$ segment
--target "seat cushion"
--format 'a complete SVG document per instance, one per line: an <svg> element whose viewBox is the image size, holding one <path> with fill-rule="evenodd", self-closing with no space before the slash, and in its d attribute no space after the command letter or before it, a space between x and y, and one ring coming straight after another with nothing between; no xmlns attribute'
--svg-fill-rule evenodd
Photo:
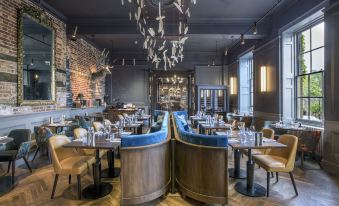
<svg viewBox="0 0 339 206"><path fill-rule="evenodd" d="M64 174L81 174L87 171L89 163L87 162L89 161L93 158L92 157L80 156L74 156L65 159L60 162L62 169L61 173Z"/></svg>
<svg viewBox="0 0 339 206"><path fill-rule="evenodd" d="M254 162L256 163L266 170L266 171L271 172L290 172L288 171L287 171L286 166L287 160L284 158L278 156L268 155L254 155L253 158Z"/></svg>
<svg viewBox="0 0 339 206"><path fill-rule="evenodd" d="M0 154L0 162L12 161L16 159L17 151L18 150L8 150L4 151L1 151Z"/></svg>

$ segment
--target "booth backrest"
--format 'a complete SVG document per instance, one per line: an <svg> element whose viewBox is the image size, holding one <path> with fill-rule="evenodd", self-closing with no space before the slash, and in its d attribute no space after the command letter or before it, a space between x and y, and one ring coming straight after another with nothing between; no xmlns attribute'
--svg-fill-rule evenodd
<svg viewBox="0 0 339 206"><path fill-rule="evenodd" d="M121 147L133 147L144 146L159 143L166 140L168 133L168 121L169 115L167 111L156 111L157 113L157 117L163 116L162 117L163 119L161 125L161 129L158 131L146 134L138 135L132 135L126 136L121 138Z"/></svg>
<svg viewBox="0 0 339 206"><path fill-rule="evenodd" d="M211 135L204 135L195 133L182 119L183 115L186 119L186 122L188 116L186 112L179 111L181 112L173 112L174 120L175 121L178 132L180 139L186 142L199 145L215 147L227 147L228 143L228 140L227 136Z"/></svg>

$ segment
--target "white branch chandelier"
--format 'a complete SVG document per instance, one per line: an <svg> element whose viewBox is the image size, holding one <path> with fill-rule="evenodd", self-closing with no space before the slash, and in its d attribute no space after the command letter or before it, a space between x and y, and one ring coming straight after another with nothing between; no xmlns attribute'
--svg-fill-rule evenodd
<svg viewBox="0 0 339 206"><path fill-rule="evenodd" d="M137 29L144 38L143 48L147 50L148 54L147 57L147 61L155 64L156 69L158 69L160 63L162 63L165 71L169 68L174 68L177 63L182 62L184 57L183 53L184 45L188 37L187 38L188 29L187 20L190 16L189 6L184 7L184 0L174 0L173 4L176 8L176 13L177 11L179 16L178 29L178 33L173 36L166 36L165 33L164 21L166 18L166 16L162 15L162 4L161 0L158 0L158 16L154 19L157 24L158 28L157 29L149 23L149 19L144 15L146 10L145 0L127 0L131 7L136 9L132 9L129 13L130 22L134 18L136 22ZM125 6L125 0L121 0L121 4ZM195 4L196 4L196 0L190 0Z"/></svg>

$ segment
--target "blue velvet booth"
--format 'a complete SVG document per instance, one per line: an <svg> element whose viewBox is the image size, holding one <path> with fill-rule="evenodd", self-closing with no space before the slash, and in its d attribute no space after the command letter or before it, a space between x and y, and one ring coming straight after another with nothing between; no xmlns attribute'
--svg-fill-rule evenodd
<svg viewBox="0 0 339 206"><path fill-rule="evenodd" d="M161 121L161 127L159 131L149 133L140 135L132 135L126 136L121 138L121 147L134 147L150 145L162 142L162 141L166 140L168 133L168 123L169 113L165 111L160 111L158 110L154 112L154 118L155 122L157 122ZM161 120L157 118L161 116L162 116L162 120Z"/></svg>
<svg viewBox="0 0 339 206"><path fill-rule="evenodd" d="M126 205L143 204L158 198L166 194L169 188L171 179L170 174L170 139L171 134L169 128L169 113L164 111L155 111L153 114L155 121L152 127L154 126L154 132L153 130L146 134L138 135L132 135L121 138L121 183L122 205Z"/></svg>
<svg viewBox="0 0 339 206"><path fill-rule="evenodd" d="M206 146L219 147L227 147L228 143L228 139L227 136L211 135L204 135L195 133L189 126L187 123L188 119L188 117L187 112L179 111L177 112L173 112L174 119L176 122L178 132L181 139L189 143ZM183 117L185 117L186 121L187 122L183 121Z"/></svg>
<svg viewBox="0 0 339 206"><path fill-rule="evenodd" d="M186 112L179 111L181 112L173 112L172 116L174 139L174 147L172 153L174 156L173 173L175 177L173 177L175 187L182 196L186 196L199 201L210 204L219 204L226 205L228 201L228 150L227 148L228 140L227 136L207 135L196 134L190 127L187 122L188 116Z"/></svg>

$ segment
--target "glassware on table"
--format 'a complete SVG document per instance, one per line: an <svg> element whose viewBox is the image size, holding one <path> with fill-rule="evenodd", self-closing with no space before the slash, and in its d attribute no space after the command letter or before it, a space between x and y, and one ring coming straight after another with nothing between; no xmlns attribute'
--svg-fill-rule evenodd
<svg viewBox="0 0 339 206"><path fill-rule="evenodd" d="M110 142L114 142L115 137L115 133L111 133L109 136L109 138Z"/></svg>

